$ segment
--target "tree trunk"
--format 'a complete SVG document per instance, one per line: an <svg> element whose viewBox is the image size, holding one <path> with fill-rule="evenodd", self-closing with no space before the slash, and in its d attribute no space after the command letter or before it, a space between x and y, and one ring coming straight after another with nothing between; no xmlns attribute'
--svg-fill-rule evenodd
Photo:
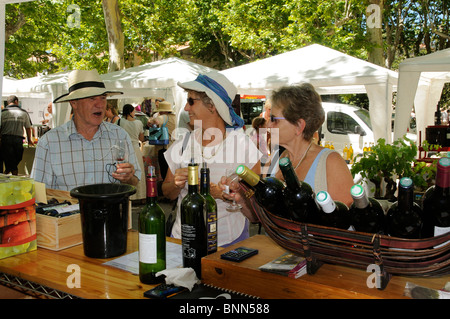
<svg viewBox="0 0 450 319"><path fill-rule="evenodd" d="M125 68L124 59L124 37L121 25L120 13L117 0L102 0L102 3L106 27L108 35L109 49L109 59L108 72L111 72L124 69Z"/></svg>
<svg viewBox="0 0 450 319"><path fill-rule="evenodd" d="M370 44L368 52L368 61L370 62L385 67L384 51L383 47L382 30L381 25L382 21L384 4L384 0L370 0L370 4L367 9L367 31Z"/></svg>

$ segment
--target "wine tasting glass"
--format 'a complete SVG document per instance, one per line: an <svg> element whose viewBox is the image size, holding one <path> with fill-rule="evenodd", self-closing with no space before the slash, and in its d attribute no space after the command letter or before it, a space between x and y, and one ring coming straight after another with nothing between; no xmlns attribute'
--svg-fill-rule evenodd
<svg viewBox="0 0 450 319"><path fill-rule="evenodd" d="M121 163L127 162L128 160L128 155L127 148L125 142L125 140L119 140L112 146L112 150L113 158L116 164Z"/></svg>
<svg viewBox="0 0 450 319"><path fill-rule="evenodd" d="M116 179L112 177L112 173L117 170L117 164L122 163L124 163L128 161L128 153L126 145L124 140L120 140L122 141L118 141L112 146L111 151L114 163L110 164L106 164L106 168L108 175L108 177L111 183L116 183L117 181Z"/></svg>
<svg viewBox="0 0 450 319"><path fill-rule="evenodd" d="M239 211L242 207L240 204L236 203L235 199L235 195L230 189L228 185L223 185L226 187L224 191L224 193L233 195L233 200L226 208L227 211L231 212L235 212ZM226 169L226 174L227 180L230 184L234 182L238 182L239 178L234 169Z"/></svg>

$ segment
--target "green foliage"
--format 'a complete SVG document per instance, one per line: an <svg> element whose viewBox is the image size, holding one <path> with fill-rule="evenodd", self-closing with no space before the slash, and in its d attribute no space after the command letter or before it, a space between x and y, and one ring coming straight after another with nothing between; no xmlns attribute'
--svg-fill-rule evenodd
<svg viewBox="0 0 450 319"><path fill-rule="evenodd" d="M125 65L128 67L179 54L178 48L188 43L195 58L208 62L220 69L227 68L299 48L312 43L317 43L366 60L368 52L374 45L367 40L366 9L370 0L168 0L118 0L125 42ZM24 16L25 22L6 39L5 73L16 78L30 77L45 70L51 73L76 68L97 68L102 74L108 70L108 38L105 26L101 0L38 0L16 4L6 4L6 22L8 31ZM395 69L399 61L412 56L428 53L430 49L441 49L449 47L450 40L437 34L436 29L445 35L449 33L449 9L446 1L438 0L420 1L398 0L385 0L382 29L385 42L384 52L391 50L396 38L401 39L391 67ZM81 26L70 28L67 22L70 14L67 10L69 5L77 5L81 10Z"/></svg>
<svg viewBox="0 0 450 319"><path fill-rule="evenodd" d="M419 163L415 159L418 150L417 147L410 139L404 137L390 144L386 144L385 139L378 139L377 144L372 147L372 151L364 152L361 158L351 167L351 172L354 177L358 173L363 177L373 182L377 187L376 196L380 197L382 195L380 192L382 183L387 182L385 198L393 198L397 187L395 180L404 177L410 177L413 181L416 187L426 187L435 176L435 169Z"/></svg>

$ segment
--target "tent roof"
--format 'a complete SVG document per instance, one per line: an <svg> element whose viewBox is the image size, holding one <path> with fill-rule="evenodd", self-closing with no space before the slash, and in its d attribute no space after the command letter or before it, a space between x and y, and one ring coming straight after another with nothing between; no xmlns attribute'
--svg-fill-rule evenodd
<svg viewBox="0 0 450 319"><path fill-rule="evenodd" d="M168 58L168 59L157 61L126 69L101 75L107 87L114 88L134 89L137 88L170 88L176 86L178 81L186 81L195 78L198 74L216 70L196 63L177 58Z"/></svg>
<svg viewBox="0 0 450 319"><path fill-rule="evenodd" d="M421 80L429 81L430 80L441 80L446 81L450 80L450 49L447 49L439 51L423 56L407 59L400 63L399 68L399 72L421 72Z"/></svg>
<svg viewBox="0 0 450 319"><path fill-rule="evenodd" d="M34 97L51 98L51 92L52 94L51 86L60 86L67 91L67 81L69 72L62 72L58 73L17 80L9 78L9 81L5 81L6 77L3 78L4 83L3 92L3 96L12 94L19 95L23 97Z"/></svg>
<svg viewBox="0 0 450 319"><path fill-rule="evenodd" d="M199 73L203 72L214 71L214 69L181 59L177 58L171 58L154 62L118 71L100 75L108 89L116 89L123 90L125 94L121 97L132 96L149 96L149 89L170 89L176 86L178 81L186 81L195 78ZM15 94L27 97L49 94L53 91L52 88L59 87L59 91L66 92L68 83L68 76L71 71L33 77L21 80L15 80L5 82L3 90L4 94Z"/></svg>
<svg viewBox="0 0 450 319"><path fill-rule="evenodd" d="M397 72L382 67L317 44L313 44L305 47L223 71L226 76L237 86L239 93L243 94L247 93L251 94L267 92L284 85L290 85L305 82L311 82L320 92L320 88L336 93L365 92L365 85L384 83L388 83L395 87L397 80Z"/></svg>

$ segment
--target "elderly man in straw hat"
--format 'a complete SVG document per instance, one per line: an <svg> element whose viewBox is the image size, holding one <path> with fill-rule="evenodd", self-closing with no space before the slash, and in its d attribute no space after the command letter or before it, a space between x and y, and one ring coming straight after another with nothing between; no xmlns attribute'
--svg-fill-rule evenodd
<svg viewBox="0 0 450 319"><path fill-rule="evenodd" d="M227 170L235 170L238 165L243 164L252 169L259 174L261 153L242 129L244 122L234 111L232 103L236 95L237 89L221 72L211 72L204 74L200 74L195 80L177 84L187 91L187 102L184 109L188 112L191 124L195 126L193 132L176 141L164 154L169 167L167 175L162 187L164 195L170 199L183 198L188 192L187 178L188 174L187 164L192 160L200 165L206 162L210 170L210 193L216 199L218 219L217 224L219 246L227 246L249 237L248 228L249 224L248 219L255 221L250 208L244 198L236 194L236 199L242 207L239 211L231 211L228 207L234 195L224 193L222 182ZM179 206L172 230L172 237L181 238L181 214Z"/></svg>
<svg viewBox="0 0 450 319"><path fill-rule="evenodd" d="M74 70L69 75L68 84L69 92L55 99L53 103L69 102L73 110L73 118L69 121L45 134L38 142L31 177L35 180L46 184L49 188L69 191L76 187L91 184L115 182L127 183L133 185L137 184L141 175L141 171L128 133L117 125L103 121L106 112L107 96L122 94L122 92L108 90L96 70ZM113 151L119 141L125 141L126 150L128 154L128 161L118 164Z"/></svg>

